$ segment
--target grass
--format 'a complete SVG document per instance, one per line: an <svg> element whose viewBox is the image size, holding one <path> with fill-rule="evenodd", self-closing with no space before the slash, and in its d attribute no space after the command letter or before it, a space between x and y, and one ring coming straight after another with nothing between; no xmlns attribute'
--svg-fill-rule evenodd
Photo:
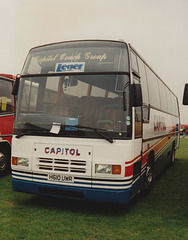
<svg viewBox="0 0 188 240"><path fill-rule="evenodd" d="M176 157L176 161L174 166L165 170L155 182L151 191L147 196L137 197L130 205L124 206L117 206L112 204L64 200L38 196L23 193L13 192L11 186L11 176L6 176L0 179L0 239L6 240L23 239L33 240L62 239L73 239L77 240L94 239L132 240L136 239L143 240L148 239L155 240L181 240L188 239L188 144L188 138L181 140L181 147Z"/></svg>

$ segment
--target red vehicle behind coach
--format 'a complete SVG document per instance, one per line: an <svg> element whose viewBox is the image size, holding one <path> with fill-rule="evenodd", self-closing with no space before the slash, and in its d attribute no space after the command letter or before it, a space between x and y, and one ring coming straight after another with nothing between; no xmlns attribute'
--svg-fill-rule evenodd
<svg viewBox="0 0 188 240"><path fill-rule="evenodd" d="M15 79L15 76L7 74L0 74L0 176L4 175L10 171L10 164L11 148L12 134L13 130L14 114L14 100L12 95L11 95L13 83Z"/></svg>

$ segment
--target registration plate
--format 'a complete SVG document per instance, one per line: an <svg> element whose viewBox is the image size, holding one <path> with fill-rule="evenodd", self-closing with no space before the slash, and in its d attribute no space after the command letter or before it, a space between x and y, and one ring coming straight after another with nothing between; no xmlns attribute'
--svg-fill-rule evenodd
<svg viewBox="0 0 188 240"><path fill-rule="evenodd" d="M74 182L74 177L66 175L54 174L48 174L48 180L52 181L67 182Z"/></svg>

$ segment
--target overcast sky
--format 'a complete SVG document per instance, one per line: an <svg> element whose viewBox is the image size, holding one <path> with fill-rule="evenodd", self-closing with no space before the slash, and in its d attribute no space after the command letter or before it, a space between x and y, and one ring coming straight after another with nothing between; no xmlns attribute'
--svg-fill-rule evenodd
<svg viewBox="0 0 188 240"><path fill-rule="evenodd" d="M67 40L84 39L123 39L127 42L131 43L157 73L179 98L181 114L181 123L188 123L188 107L182 106L182 98L184 86L187 81L188 84L188 0L0 0L0 7L1 11L0 18L0 27L1 31L0 44L0 72L5 73L16 74L20 73L29 49L35 46L48 43Z"/></svg>

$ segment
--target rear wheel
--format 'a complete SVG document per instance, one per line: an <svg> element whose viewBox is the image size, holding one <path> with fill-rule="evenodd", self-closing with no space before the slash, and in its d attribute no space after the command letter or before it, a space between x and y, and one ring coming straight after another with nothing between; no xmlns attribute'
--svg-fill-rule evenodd
<svg viewBox="0 0 188 240"><path fill-rule="evenodd" d="M145 176L145 180L144 189L146 193L149 191L150 191L153 181L153 171L154 169L152 161L148 161L147 163Z"/></svg>
<svg viewBox="0 0 188 240"><path fill-rule="evenodd" d="M170 162L172 167L174 165L175 161L175 149L173 145L171 156L171 161Z"/></svg>

